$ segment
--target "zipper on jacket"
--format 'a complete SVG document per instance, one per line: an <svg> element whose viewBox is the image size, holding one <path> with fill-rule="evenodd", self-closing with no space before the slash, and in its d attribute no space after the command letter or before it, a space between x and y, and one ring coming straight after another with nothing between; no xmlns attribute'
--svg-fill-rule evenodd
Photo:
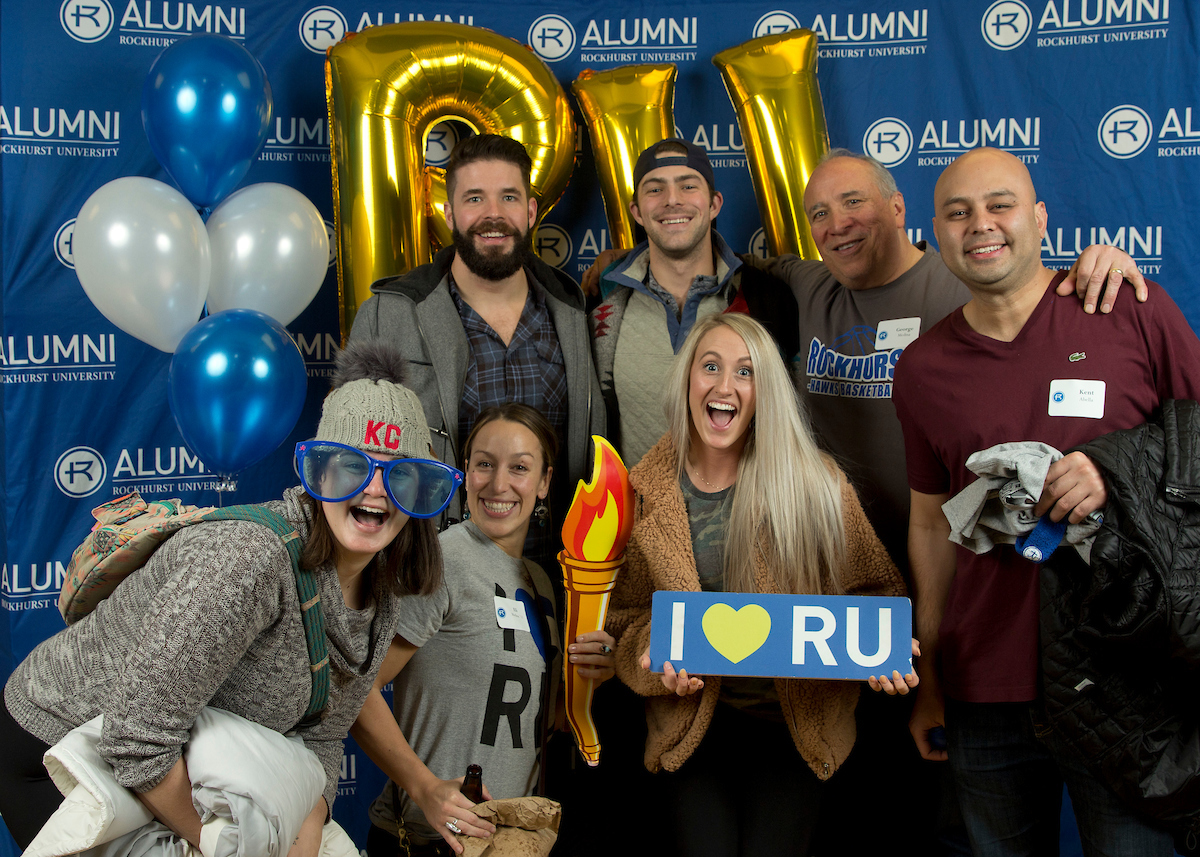
<svg viewBox="0 0 1200 857"><path fill-rule="evenodd" d="M1164 492L1173 499L1186 502L1200 502L1200 492L1193 490L1188 490L1168 485L1164 487Z"/></svg>

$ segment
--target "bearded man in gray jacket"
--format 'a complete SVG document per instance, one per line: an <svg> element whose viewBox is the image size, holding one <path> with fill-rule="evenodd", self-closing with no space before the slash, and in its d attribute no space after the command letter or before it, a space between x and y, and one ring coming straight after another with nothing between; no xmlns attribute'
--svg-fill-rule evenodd
<svg viewBox="0 0 1200 857"><path fill-rule="evenodd" d="M560 522L574 485L587 468L590 435L605 433L605 414L592 361L582 292L571 277L541 262L531 250L530 239L538 208L530 188L531 160L523 145L511 138L485 134L463 139L452 152L446 174L448 201L444 210L455 242L438 253L433 262L402 275L379 280L355 317L350 338L382 337L399 346L410 367L409 385L419 396L432 433L436 457L466 470L458 452L480 413L489 406L510 401L523 402L543 412L558 431L563 449L551 488L551 506ZM552 552L554 539L543 537L535 553ZM456 519L461 513L454 501L446 514Z"/></svg>

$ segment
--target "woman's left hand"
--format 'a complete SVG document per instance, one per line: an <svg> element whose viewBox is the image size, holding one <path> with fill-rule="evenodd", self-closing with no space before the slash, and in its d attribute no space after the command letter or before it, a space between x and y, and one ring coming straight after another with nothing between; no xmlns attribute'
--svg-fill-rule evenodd
<svg viewBox="0 0 1200 857"><path fill-rule="evenodd" d="M894 670L890 678L882 675L878 677L872 676L868 678L868 684L875 692L882 691L889 695L906 695L910 689L916 687L920 681L915 673L911 673L901 676L898 670ZM913 637L912 642L912 654L914 658L920 656L920 649L918 641Z"/></svg>
<svg viewBox="0 0 1200 857"><path fill-rule="evenodd" d="M614 654L616 643L615 639L605 631L599 630L578 635L568 647L568 659L575 667L579 676L585 679L594 679L598 684L613 677L615 673L615 659Z"/></svg>
<svg viewBox="0 0 1200 857"><path fill-rule="evenodd" d="M323 835L323 829L328 813L327 805L323 796L318 799L316 806L302 824L301 830L289 849L287 857L316 857L319 853Z"/></svg>

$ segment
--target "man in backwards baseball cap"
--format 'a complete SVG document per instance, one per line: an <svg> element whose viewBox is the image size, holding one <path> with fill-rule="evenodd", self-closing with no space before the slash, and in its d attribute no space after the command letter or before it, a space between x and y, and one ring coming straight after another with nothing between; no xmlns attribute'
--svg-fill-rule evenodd
<svg viewBox="0 0 1200 857"><path fill-rule="evenodd" d="M645 230L646 240L604 274L601 284L602 302L591 314L594 357L608 413L609 437L615 441L627 465L632 467L667 430L660 397L673 355L698 319L717 312L740 311L755 317L770 330L787 359L799 349L797 329L798 308L790 289L776 278L743 264L712 226L724 200L716 189L712 165L704 150L680 138L669 138L649 146L636 160L631 215Z"/></svg>

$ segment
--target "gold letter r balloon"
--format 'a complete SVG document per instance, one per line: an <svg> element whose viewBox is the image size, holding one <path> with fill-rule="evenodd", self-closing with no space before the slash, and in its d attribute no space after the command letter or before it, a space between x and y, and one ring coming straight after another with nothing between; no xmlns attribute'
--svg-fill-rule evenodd
<svg viewBox="0 0 1200 857"><path fill-rule="evenodd" d="M445 22L412 22L372 27L330 48L326 65L326 88L334 178L333 184L343 331L348 332L358 307L370 296L370 284L382 277L404 272L431 260L429 221L431 197L444 196L437 177L423 165L427 132L442 119L459 118L478 132L510 136L525 145L533 161L531 184L540 201L539 219L565 190L575 159L575 126L567 96L545 63L518 42L485 29Z"/></svg>

